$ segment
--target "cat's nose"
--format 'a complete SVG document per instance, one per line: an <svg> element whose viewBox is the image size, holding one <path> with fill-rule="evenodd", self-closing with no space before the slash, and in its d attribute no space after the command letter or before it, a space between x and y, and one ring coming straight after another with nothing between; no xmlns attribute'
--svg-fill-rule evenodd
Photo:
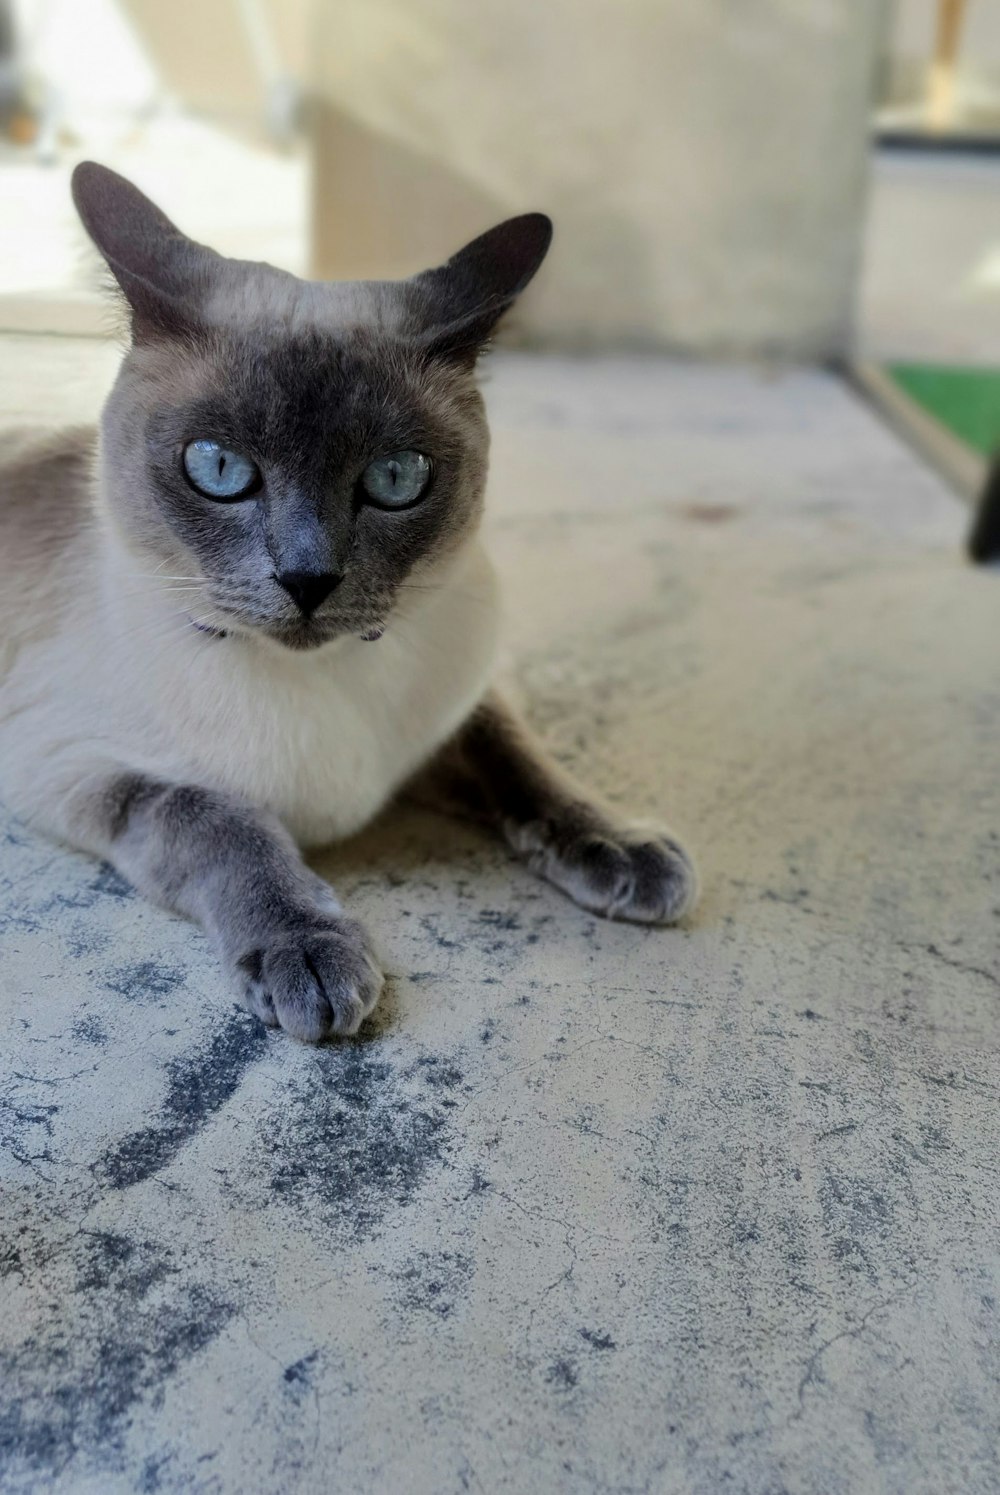
<svg viewBox="0 0 1000 1495"><path fill-rule="evenodd" d="M301 571L286 571L277 575L276 579L306 616L312 615L342 580L342 575L331 572L320 573Z"/></svg>

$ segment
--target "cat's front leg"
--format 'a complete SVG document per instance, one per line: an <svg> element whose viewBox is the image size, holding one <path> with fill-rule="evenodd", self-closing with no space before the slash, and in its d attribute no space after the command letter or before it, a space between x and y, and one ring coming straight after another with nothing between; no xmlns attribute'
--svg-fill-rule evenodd
<svg viewBox="0 0 1000 1495"><path fill-rule="evenodd" d="M591 799L549 757L499 695L489 694L413 787L416 798L440 808L471 814L494 825L519 857L587 910L612 918L655 924L671 924L691 910L697 898L697 877L691 856L667 829L623 821Z"/></svg>
<svg viewBox="0 0 1000 1495"><path fill-rule="evenodd" d="M69 795L58 801L63 825L54 827L70 840L104 857L151 899L203 924L243 1003L262 1020L308 1042L354 1033L377 1001L383 980L364 926L344 915L330 887L308 868L291 838L276 819L220 792L189 784L170 783L122 768L104 769L77 783Z"/></svg>

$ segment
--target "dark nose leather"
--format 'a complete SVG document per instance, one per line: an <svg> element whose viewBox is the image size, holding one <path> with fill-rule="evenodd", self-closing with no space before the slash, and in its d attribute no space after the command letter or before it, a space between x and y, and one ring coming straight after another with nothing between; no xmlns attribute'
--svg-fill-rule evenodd
<svg viewBox="0 0 1000 1495"><path fill-rule="evenodd" d="M320 573L297 571L287 571L277 575L276 579L296 603L304 615L309 616L316 610L342 580L340 575L332 572Z"/></svg>

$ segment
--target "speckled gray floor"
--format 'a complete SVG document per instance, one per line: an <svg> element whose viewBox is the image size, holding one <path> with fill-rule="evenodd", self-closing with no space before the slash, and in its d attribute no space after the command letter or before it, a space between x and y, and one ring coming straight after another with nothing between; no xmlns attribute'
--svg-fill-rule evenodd
<svg viewBox="0 0 1000 1495"><path fill-rule="evenodd" d="M378 930L394 981L363 1042L313 1052L262 1030L227 1001L199 933L142 904L108 871L40 843L11 823L2 850L2 1309L0 1323L0 1487L5 1492L454 1492L797 1495L995 1491L1000 1485L1000 1176L1000 997L999 576L965 568L960 507L838 384L820 373L774 377L637 360L596 364L497 358L489 383L496 430L492 528L509 591L512 668L539 724L562 757L639 812L664 811L700 853L706 897L690 928L663 933L603 925L535 882L474 832L411 813L327 859L346 900ZM106 352L67 343L5 350L3 410L31 406L30 371L63 406L95 399Z"/></svg>

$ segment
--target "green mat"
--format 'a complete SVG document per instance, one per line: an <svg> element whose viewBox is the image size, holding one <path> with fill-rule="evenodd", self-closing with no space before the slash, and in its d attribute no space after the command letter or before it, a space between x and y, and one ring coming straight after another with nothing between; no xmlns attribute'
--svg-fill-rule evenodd
<svg viewBox="0 0 1000 1495"><path fill-rule="evenodd" d="M1000 369L913 364L894 364L888 366L888 372L905 393L971 448L988 456L1000 449Z"/></svg>

